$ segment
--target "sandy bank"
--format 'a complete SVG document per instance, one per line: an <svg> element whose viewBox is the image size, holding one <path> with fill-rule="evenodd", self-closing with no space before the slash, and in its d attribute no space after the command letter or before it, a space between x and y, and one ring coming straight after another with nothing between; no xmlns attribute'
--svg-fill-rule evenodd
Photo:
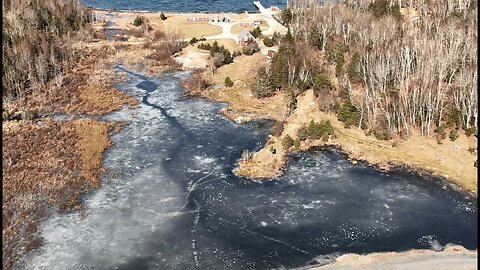
<svg viewBox="0 0 480 270"><path fill-rule="evenodd" d="M325 270L329 269L336 270L349 270L364 269L381 270L385 269L408 270L412 269L423 270L431 269L440 270L470 270L477 269L477 250L473 251L467 250L461 246L452 245L446 247L444 251L438 252L431 250L412 250L405 252L398 253L394 252L380 253L372 253L367 255L347 254L337 257L333 263L323 266L318 267L314 266L307 269L314 270Z"/></svg>

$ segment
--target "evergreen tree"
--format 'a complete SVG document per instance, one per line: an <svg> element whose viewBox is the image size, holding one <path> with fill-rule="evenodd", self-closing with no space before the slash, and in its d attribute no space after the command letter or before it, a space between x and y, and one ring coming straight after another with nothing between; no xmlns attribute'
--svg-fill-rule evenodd
<svg viewBox="0 0 480 270"><path fill-rule="evenodd" d="M258 68L256 75L253 81L250 85L250 89L253 95L258 98L268 97L274 95L275 89L272 88L270 82L266 69L263 65L262 67Z"/></svg>
<svg viewBox="0 0 480 270"><path fill-rule="evenodd" d="M283 23L283 24L288 25L290 24L293 17L293 15L290 9L288 7L283 10L282 9L281 15L281 19Z"/></svg>
<svg viewBox="0 0 480 270"><path fill-rule="evenodd" d="M359 73L360 56L358 52L355 52L352 57L350 62L348 66L347 73L349 78L352 83L360 83L362 82L362 78L360 72Z"/></svg>
<svg viewBox="0 0 480 270"><path fill-rule="evenodd" d="M263 40L264 45L267 47L272 47L274 44L274 42L272 38L267 37L266 36Z"/></svg>
<svg viewBox="0 0 480 270"><path fill-rule="evenodd" d="M308 42L311 46L316 48L317 49L321 49L322 47L322 37L318 29L315 25L311 25L313 26L311 27L307 38L308 38Z"/></svg>
<svg viewBox="0 0 480 270"><path fill-rule="evenodd" d="M315 81L315 82L313 86L313 92L316 97L320 96L329 92L332 88L332 84L330 80L327 75L323 73L320 73L316 76Z"/></svg>
<svg viewBox="0 0 480 270"><path fill-rule="evenodd" d="M226 48L223 52L224 56L224 62L225 64L229 64L233 62L233 58L229 50L227 49Z"/></svg>
<svg viewBox="0 0 480 270"><path fill-rule="evenodd" d="M287 150L291 148L294 144L294 142L293 138L289 135L287 134L282 141L282 145L285 150Z"/></svg>
<svg viewBox="0 0 480 270"><path fill-rule="evenodd" d="M134 19L133 24L133 25L137 27L143 24L144 22L144 17L140 16L138 16Z"/></svg>
<svg viewBox="0 0 480 270"><path fill-rule="evenodd" d="M286 56L295 54L295 41L293 36L290 31L290 29L289 28L287 32L285 35L282 39L279 48L279 54L282 54Z"/></svg>
<svg viewBox="0 0 480 270"><path fill-rule="evenodd" d="M275 89L279 89L286 85L287 84L288 68L286 60L284 56L280 54L278 54L273 57L270 72L270 80L271 86Z"/></svg>
<svg viewBox="0 0 480 270"><path fill-rule="evenodd" d="M232 87L234 84L232 80L231 81L230 77L226 77L224 83L225 86L228 87Z"/></svg>
<svg viewBox="0 0 480 270"><path fill-rule="evenodd" d="M210 49L210 55L213 56L215 56L213 55L217 52L219 52L220 48L218 45L218 42L216 41L215 40Z"/></svg>
<svg viewBox="0 0 480 270"><path fill-rule="evenodd" d="M347 99L343 104L338 114L338 120L344 122L346 128L348 128L352 125L357 125L359 120L359 113L357 108L353 105L349 99Z"/></svg>
<svg viewBox="0 0 480 270"><path fill-rule="evenodd" d="M257 26L257 27L250 31L250 34L255 38L256 38L260 37L262 33L261 34L261 30L259 26Z"/></svg>

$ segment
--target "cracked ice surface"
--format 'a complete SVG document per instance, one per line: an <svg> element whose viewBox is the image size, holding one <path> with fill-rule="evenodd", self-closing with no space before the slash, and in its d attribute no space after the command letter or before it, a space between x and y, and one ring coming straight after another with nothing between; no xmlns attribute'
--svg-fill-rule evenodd
<svg viewBox="0 0 480 270"><path fill-rule="evenodd" d="M43 246L26 256L15 268L20 269L263 269L304 266L314 259L323 260L333 254L356 252L399 251L414 248L428 248L439 249L449 242L461 244L468 248L476 249L477 205L474 199L450 189L445 191L433 179L425 180L416 174L400 170L383 173L361 163L352 166L338 150L313 150L292 155L286 172L278 181L250 181L234 176L232 172L244 149L255 150L262 146L272 122L260 121L243 125L235 124L216 112L225 105L201 99L183 99L179 80L189 75L185 72L167 74L162 78L153 78L127 70L120 66L117 71L129 74L131 80L118 84L119 88L139 98L143 102L135 108L127 108L102 117L106 120L120 120L128 122L121 132L113 136L114 146L107 150L105 157L106 172L101 188L85 196L86 215L82 217L79 213L54 214L42 223L40 230L45 242Z"/></svg>

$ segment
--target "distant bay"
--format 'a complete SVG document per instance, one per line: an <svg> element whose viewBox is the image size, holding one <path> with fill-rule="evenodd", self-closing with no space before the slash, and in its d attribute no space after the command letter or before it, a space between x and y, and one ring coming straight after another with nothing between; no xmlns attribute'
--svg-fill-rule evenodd
<svg viewBox="0 0 480 270"><path fill-rule="evenodd" d="M140 0L82 0L84 4L95 8L104 9L123 10L142 11L182 12L242 12L246 11L251 12L257 11L257 8L253 4L253 0L174 0L152 0L148 1ZM262 0L261 3L266 7L272 6L285 7L287 2L286 0Z"/></svg>

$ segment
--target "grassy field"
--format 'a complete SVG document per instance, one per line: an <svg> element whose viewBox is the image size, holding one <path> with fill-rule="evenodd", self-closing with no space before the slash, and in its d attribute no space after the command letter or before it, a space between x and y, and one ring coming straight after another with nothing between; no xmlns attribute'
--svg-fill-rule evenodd
<svg viewBox="0 0 480 270"><path fill-rule="evenodd" d="M214 76L210 76L211 81L215 83L219 83L224 82L225 77L229 76L233 81L239 80L245 83L249 81L254 75L254 70L259 66L265 64L266 60L267 60L266 56L259 53L257 53L251 56L243 55L236 57L233 63L218 68L216 73ZM241 47L232 40L225 40L234 43L235 48L239 48Z"/></svg>
<svg viewBox="0 0 480 270"><path fill-rule="evenodd" d="M222 33L222 29L218 26L211 25L206 22L186 22L186 15L178 15L168 16L167 20L162 21L158 15L149 14L147 17L151 23L153 29L161 29L167 32L173 31L177 31L183 34L185 38L190 38L195 37L200 38L206 36L216 35ZM212 16L210 13L204 16Z"/></svg>
<svg viewBox="0 0 480 270"><path fill-rule="evenodd" d="M115 28L124 29L134 29L133 22L137 15L143 16L148 19L153 30L153 31L159 29L168 32L179 32L186 38L208 36L222 33L222 29L217 26L211 25L206 22L187 22L186 19L187 15L179 14L167 14L167 19L163 21L160 17L160 13L145 13L113 12L117 15L114 20L116 24ZM103 11L96 11L101 14L110 13ZM213 16L213 14L204 14L208 17ZM198 16L202 16L199 13Z"/></svg>

